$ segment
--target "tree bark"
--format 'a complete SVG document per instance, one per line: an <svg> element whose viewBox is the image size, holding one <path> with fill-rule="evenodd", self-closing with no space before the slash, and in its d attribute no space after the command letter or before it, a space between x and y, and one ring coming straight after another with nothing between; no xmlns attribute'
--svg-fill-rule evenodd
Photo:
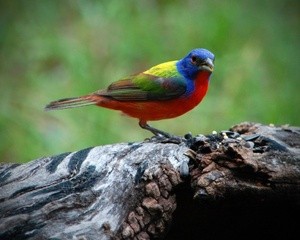
<svg viewBox="0 0 300 240"><path fill-rule="evenodd" d="M25 164L0 164L0 239L199 239L206 239L217 236L231 236L230 223L224 224L229 218L241 229L254 232L253 227L259 228L253 219L264 219L263 214L267 208L269 216L283 208L282 214L275 217L283 217L286 211L299 215L300 185L300 128L287 126L276 127L252 123L241 123L226 131L205 136L201 135L194 137L187 134L185 138L169 140L153 139L138 143L118 144L94 147L71 153L64 153L57 156L40 158ZM252 226L245 224L244 228L239 225L239 221L232 220L232 216L243 219L244 223L252 221ZM295 222L282 219L281 228L293 226ZM277 235L282 232L275 228L261 228ZM224 234L217 235L213 229L220 228ZM217 219L221 219L224 227L216 226ZM250 209L246 217L240 212L246 209ZM249 217L254 211L256 215ZM235 228L235 233L240 232Z"/></svg>

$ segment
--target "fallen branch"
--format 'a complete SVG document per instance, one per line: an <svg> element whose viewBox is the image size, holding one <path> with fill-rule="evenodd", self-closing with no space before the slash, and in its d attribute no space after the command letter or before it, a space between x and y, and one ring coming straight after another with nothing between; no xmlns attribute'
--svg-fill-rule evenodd
<svg viewBox="0 0 300 240"><path fill-rule="evenodd" d="M25 164L0 164L0 239L156 239L160 238L177 239L183 235L185 230L175 231L181 220L189 222L192 218L196 227L198 219L192 206L207 206L208 210L213 202L225 203L229 206L238 204L243 207L249 203L249 198L252 202L267 201L288 202L292 206L299 207L300 179L300 127L274 127L248 123L242 123L226 131L216 134L192 137L188 135L180 142L159 142L152 140L138 143L101 146L39 159ZM192 233L184 239L192 239L199 232L191 227Z"/></svg>

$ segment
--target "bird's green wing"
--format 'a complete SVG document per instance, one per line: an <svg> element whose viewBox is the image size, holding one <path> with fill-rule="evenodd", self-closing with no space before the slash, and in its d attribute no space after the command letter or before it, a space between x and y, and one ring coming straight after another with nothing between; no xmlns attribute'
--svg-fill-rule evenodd
<svg viewBox="0 0 300 240"><path fill-rule="evenodd" d="M172 61L174 62L169 62L158 65L142 73L123 79L111 84L107 89L108 90L98 92L97 94L115 99L121 101L136 101L159 100L168 100L176 98L180 96L186 92L187 85L186 81L178 72L176 66L176 61Z"/></svg>

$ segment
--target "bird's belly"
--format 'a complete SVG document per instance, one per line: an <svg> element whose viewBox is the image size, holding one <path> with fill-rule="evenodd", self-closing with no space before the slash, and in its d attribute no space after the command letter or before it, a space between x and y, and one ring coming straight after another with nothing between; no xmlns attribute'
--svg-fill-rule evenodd
<svg viewBox="0 0 300 240"><path fill-rule="evenodd" d="M164 119L174 118L184 114L192 109L200 103L205 94L201 93L202 94L194 94L188 97L183 97L178 99L162 101L137 101L133 102L127 101L117 101L113 100L103 101L97 105L108 108L122 111L125 114L134 118L147 121L152 121Z"/></svg>
<svg viewBox="0 0 300 240"><path fill-rule="evenodd" d="M132 117L147 121L152 121L164 119L174 118L184 114L185 113L189 111L197 105L191 105L191 103L185 100L168 100L170 101L143 102L133 103L129 108L125 109L122 110L123 113Z"/></svg>

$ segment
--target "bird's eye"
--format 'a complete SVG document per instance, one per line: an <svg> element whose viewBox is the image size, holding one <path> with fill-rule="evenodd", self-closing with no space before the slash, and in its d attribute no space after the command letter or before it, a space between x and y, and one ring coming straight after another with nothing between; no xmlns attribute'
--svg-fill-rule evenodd
<svg viewBox="0 0 300 240"><path fill-rule="evenodd" d="M192 56L191 59L192 64L196 64L197 62L197 57L196 56Z"/></svg>

